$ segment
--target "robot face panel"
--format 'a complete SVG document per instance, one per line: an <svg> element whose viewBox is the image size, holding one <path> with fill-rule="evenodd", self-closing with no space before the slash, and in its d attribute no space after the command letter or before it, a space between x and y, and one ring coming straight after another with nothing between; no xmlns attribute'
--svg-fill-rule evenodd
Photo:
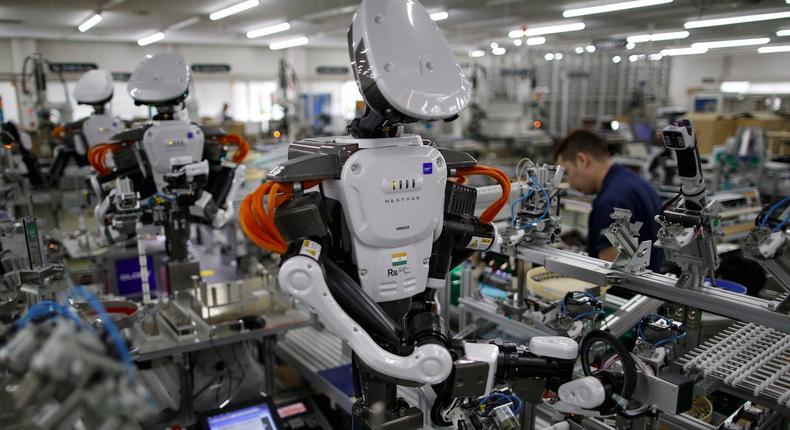
<svg viewBox="0 0 790 430"><path fill-rule="evenodd" d="M188 88L191 77L189 68L182 56L172 52L151 55L147 55L133 72L127 87L129 94L137 104L156 105L171 105L179 103L188 93Z"/></svg>
<svg viewBox="0 0 790 430"><path fill-rule="evenodd" d="M442 33L421 4L415 0L364 0L356 14L349 32L349 48L353 71L361 92L367 104L385 118L389 115L419 120L433 120L450 118L459 113L468 104L471 93L471 85L464 75Z"/></svg>
<svg viewBox="0 0 790 430"><path fill-rule="evenodd" d="M97 69L89 71L81 76L74 89L74 97L78 104L88 104L90 105L107 103L113 97L113 81L111 73L108 70Z"/></svg>

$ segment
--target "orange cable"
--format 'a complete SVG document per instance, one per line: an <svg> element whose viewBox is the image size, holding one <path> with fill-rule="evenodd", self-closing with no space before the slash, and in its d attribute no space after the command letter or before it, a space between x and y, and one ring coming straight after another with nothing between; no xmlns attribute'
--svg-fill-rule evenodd
<svg viewBox="0 0 790 430"><path fill-rule="evenodd" d="M236 151L232 160L235 163L239 163L243 162L249 152L249 146L245 139L240 136L233 134L222 135L219 139L221 145L229 145L236 146Z"/></svg>
<svg viewBox="0 0 790 430"><path fill-rule="evenodd" d="M491 223L495 217L507 203L510 195L511 182L509 176L499 169L486 166L474 166L476 167L462 168L457 169L455 177L459 179L459 183L463 183L467 175L485 175L491 177L497 181L502 188L502 196L489 206L480 216L480 221L484 223Z"/></svg>

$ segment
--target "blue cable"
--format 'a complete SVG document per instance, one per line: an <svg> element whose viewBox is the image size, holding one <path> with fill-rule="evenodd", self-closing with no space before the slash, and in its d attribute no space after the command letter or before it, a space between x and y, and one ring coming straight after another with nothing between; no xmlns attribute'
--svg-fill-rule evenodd
<svg viewBox="0 0 790 430"><path fill-rule="evenodd" d="M644 324L645 319L651 318L666 319L670 322L670 326L673 321L670 319L657 314L647 314L640 322L637 327L637 333L639 338L647 341L647 340L644 334ZM682 338L686 337L687 333L688 332L682 331L679 334L662 339L654 343L654 347L658 347Z"/></svg>
<svg viewBox="0 0 790 430"><path fill-rule="evenodd" d="M516 225L516 214L515 209L516 205L527 199L529 199L533 194L533 190L530 189L529 192L512 203L511 208L511 223L514 228Z"/></svg>
<svg viewBox="0 0 790 430"><path fill-rule="evenodd" d="M592 314L596 317L599 315L605 315L605 312L601 310L591 310L578 315L573 320L577 321L585 318Z"/></svg>
<svg viewBox="0 0 790 430"><path fill-rule="evenodd" d="M544 207L544 211L542 215L536 220L529 224L529 226L533 226L537 224L548 216L551 206L551 198L549 194L545 188L539 184L538 180L534 176L530 176L530 180L544 195L546 199L546 206Z"/></svg>
<svg viewBox="0 0 790 430"><path fill-rule="evenodd" d="M787 202L790 202L790 196L786 196L775 203L771 206L763 217L760 226L763 227L765 226L770 218L771 214L777 209Z"/></svg>
<svg viewBox="0 0 790 430"><path fill-rule="evenodd" d="M782 221L782 222L775 227L772 231L772 232L776 232L781 231L789 222L790 224L790 212L788 212L788 213Z"/></svg>
<svg viewBox="0 0 790 430"><path fill-rule="evenodd" d="M28 322L41 318L47 319L57 315L59 315L74 321L78 326L82 327L83 323L71 310L69 307L52 301L42 301L33 305L29 308L24 316L15 323L17 329L22 329Z"/></svg>
<svg viewBox="0 0 790 430"><path fill-rule="evenodd" d="M494 392L478 400L478 405L483 404L492 398L502 398L511 403L510 409L516 414L520 413L522 407L522 403L521 399L517 396L500 392Z"/></svg>
<svg viewBox="0 0 790 430"><path fill-rule="evenodd" d="M82 286L77 286L72 289L76 294L85 299L98 316L111 339L122 361L127 367L127 374L131 383L135 383L135 370L130 353L123 337L104 307L93 294Z"/></svg>

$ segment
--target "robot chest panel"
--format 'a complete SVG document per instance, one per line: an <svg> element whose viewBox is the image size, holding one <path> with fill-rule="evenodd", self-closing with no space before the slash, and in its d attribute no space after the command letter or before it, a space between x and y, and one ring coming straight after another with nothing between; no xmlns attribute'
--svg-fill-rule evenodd
<svg viewBox="0 0 790 430"><path fill-rule="evenodd" d="M171 172L171 163L172 159L178 159L180 164L185 164L186 157L192 158L190 162L197 162L202 159L204 142L204 137L200 128L192 124L179 121L175 121L171 123L165 122L153 125L144 134L143 147L154 174L157 179L166 173Z"/></svg>
<svg viewBox="0 0 790 430"><path fill-rule="evenodd" d="M443 158L436 149L429 147L392 147L362 150L353 155L344 165L340 185L344 209L358 239L369 245L394 246L431 236L442 221L444 191L447 175Z"/></svg>
<svg viewBox="0 0 790 430"><path fill-rule="evenodd" d="M111 115L94 115L85 120L82 127L82 133L89 147L92 147L101 143L106 143L110 141L112 136L116 134L122 130L122 125L121 121Z"/></svg>

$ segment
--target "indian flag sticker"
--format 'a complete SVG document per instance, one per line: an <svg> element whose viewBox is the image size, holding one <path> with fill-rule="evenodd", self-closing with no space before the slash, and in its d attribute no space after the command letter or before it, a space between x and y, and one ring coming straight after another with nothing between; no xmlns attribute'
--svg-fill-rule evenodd
<svg viewBox="0 0 790 430"><path fill-rule="evenodd" d="M300 249L299 254L311 257L317 260L319 258L321 251L321 246L317 243L313 241L308 240L304 240Z"/></svg>
<svg viewBox="0 0 790 430"><path fill-rule="evenodd" d="M407 264L407 253L405 252L398 252L400 253L395 253L391 254L391 263L393 267L395 267L402 266Z"/></svg>

